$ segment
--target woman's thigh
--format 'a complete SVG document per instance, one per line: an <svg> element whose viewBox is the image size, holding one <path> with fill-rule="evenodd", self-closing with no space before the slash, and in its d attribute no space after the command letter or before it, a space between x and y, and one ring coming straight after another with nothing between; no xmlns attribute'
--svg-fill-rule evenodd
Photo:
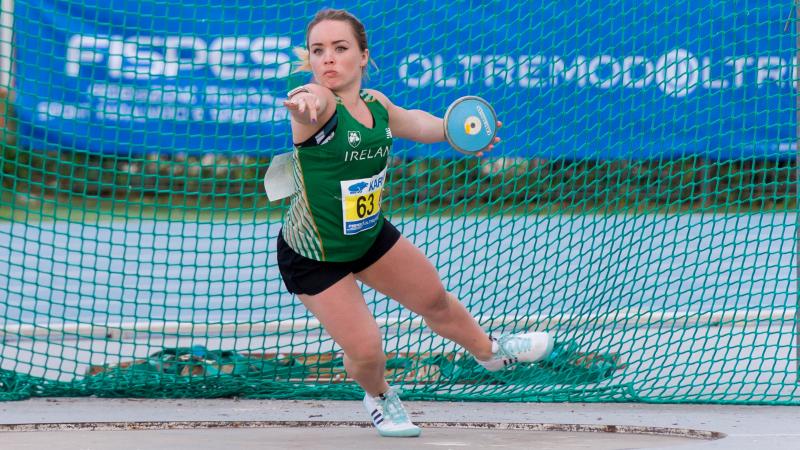
<svg viewBox="0 0 800 450"><path fill-rule="evenodd" d="M391 249L376 262L364 270L355 274L356 278L374 289L395 300L414 312L420 313L434 306L432 303L443 301L446 293L438 273L433 265L423 253L405 237L401 236Z"/></svg>
<svg viewBox="0 0 800 450"><path fill-rule="evenodd" d="M320 322L326 331L349 357L359 359L372 359L382 355L382 338L374 317L368 307L354 276L350 274L315 296L303 294L298 295L304 305Z"/></svg>

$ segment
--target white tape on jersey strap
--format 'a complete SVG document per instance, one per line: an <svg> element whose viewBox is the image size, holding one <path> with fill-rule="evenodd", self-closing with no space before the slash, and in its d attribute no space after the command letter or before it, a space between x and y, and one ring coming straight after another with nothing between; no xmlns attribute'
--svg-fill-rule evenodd
<svg viewBox="0 0 800 450"><path fill-rule="evenodd" d="M293 177L293 153L289 152L273 157L264 178L264 184L266 193L270 201L276 201L291 196L295 191L295 185Z"/></svg>

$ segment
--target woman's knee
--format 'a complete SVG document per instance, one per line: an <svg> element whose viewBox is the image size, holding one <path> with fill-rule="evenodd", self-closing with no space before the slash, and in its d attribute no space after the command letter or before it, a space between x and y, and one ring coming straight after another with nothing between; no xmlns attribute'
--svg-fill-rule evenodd
<svg viewBox="0 0 800 450"><path fill-rule="evenodd" d="M363 341L350 345L344 350L345 356L353 362L360 364L381 363L385 362L386 358L380 340L374 341Z"/></svg>
<svg viewBox="0 0 800 450"><path fill-rule="evenodd" d="M416 311L425 318L437 318L448 314L449 312L450 304L452 300L450 294L445 290L443 285L426 292L424 301L420 302L420 311Z"/></svg>

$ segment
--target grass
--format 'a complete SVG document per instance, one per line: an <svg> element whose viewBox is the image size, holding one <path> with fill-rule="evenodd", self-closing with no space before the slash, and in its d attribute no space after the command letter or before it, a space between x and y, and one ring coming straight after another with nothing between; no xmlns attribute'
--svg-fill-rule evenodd
<svg viewBox="0 0 800 450"><path fill-rule="evenodd" d="M745 160L717 161L694 157L659 160L579 161L510 158L449 160L441 158L407 160L392 157L383 206L389 216L479 216L550 214L740 213L776 211L797 211L798 183L796 161ZM0 196L0 220L23 221L62 220L93 222L127 218L168 220L258 222L278 219L286 203L268 203L262 182L270 158L217 154L156 154L137 156L101 155L83 152L51 152L25 151L8 144L3 150Z"/></svg>

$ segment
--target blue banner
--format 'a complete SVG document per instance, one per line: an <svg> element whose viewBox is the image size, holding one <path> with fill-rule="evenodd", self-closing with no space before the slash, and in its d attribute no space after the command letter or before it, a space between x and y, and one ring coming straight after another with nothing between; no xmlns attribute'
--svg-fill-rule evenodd
<svg viewBox="0 0 800 450"><path fill-rule="evenodd" d="M423 109L441 117L449 103L464 95L479 95L491 102L504 124L497 155L571 159L666 158L695 154L710 158L795 157L796 147L793 77L795 62L793 22L787 24L791 3L760 0L699 3L689 0L599 2L436 1L401 4L395 1L364 2L362 6L311 1L280 6L253 0L222 1L17 0L15 7L15 76L21 143L34 149L73 149L122 154L208 151L265 154L285 151L292 146L286 111L282 106L296 46L304 45L305 27L315 11L327 6L346 7L365 22L376 66L364 86L383 91L396 104L411 109ZM457 155L444 144L422 145L398 141L395 148L400 156Z"/></svg>

